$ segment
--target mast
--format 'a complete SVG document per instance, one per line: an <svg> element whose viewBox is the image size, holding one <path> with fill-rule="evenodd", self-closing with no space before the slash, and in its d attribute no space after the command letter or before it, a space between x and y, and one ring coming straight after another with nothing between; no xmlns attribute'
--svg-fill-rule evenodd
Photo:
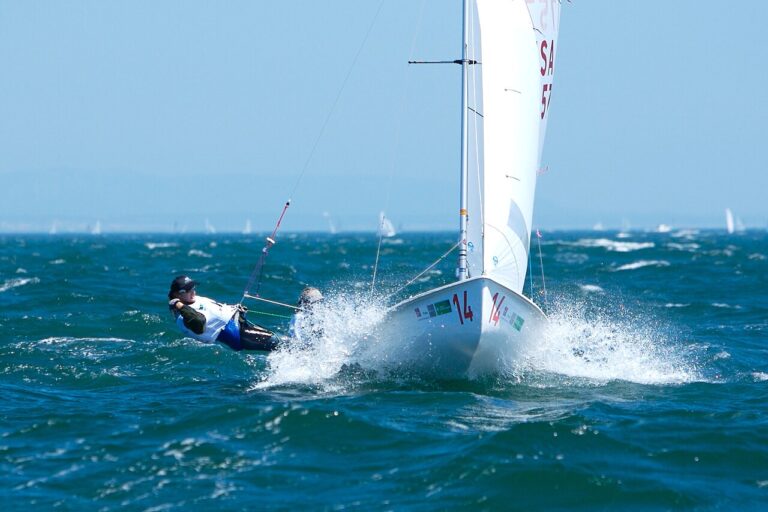
<svg viewBox="0 0 768 512"><path fill-rule="evenodd" d="M467 208L468 186L468 136L467 131L468 117L467 113L468 91L468 57L467 53L468 47L469 0L463 0L462 58L461 62L462 68L462 90L461 113L461 166L460 189L460 220L459 243L459 254L457 272L459 282L468 278L467 257L467 221L468 217Z"/></svg>

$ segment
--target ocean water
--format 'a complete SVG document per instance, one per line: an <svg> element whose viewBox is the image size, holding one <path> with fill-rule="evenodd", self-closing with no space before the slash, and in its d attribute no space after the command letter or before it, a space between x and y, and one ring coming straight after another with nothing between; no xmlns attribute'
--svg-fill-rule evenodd
<svg viewBox="0 0 768 512"><path fill-rule="evenodd" d="M470 380L445 380L381 368L376 360L358 356L394 290L442 255L455 241L452 233L408 234L384 241L375 290L370 287L377 240L371 235L285 234L271 251L260 290L263 296L292 304L305 284L319 286L328 296L322 312L324 338L269 355L238 353L188 340L176 332L165 302L169 281L181 272L198 279L200 294L236 303L258 258L263 237L238 235L1 236L0 260L0 509L5 510L287 510L768 510L768 237L763 231L728 236L711 230L623 234L608 232L545 232L541 245L544 281L534 243L533 294L549 313L552 325L524 360L507 362L497 373ZM288 310L250 300L250 318L285 333ZM415 292L451 281L455 256L449 256L406 291Z"/></svg>

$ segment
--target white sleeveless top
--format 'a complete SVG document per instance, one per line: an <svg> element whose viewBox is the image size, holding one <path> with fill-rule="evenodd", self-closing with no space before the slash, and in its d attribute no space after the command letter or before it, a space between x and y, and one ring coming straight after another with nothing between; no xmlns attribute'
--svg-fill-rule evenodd
<svg viewBox="0 0 768 512"><path fill-rule="evenodd" d="M215 342L219 334L233 317L236 311L236 307L232 305L224 304L202 296L197 296L194 303L188 305L203 314L206 319L203 334L197 334L187 328L183 322L183 318L180 314L175 321L183 333L188 336L204 342L210 343Z"/></svg>

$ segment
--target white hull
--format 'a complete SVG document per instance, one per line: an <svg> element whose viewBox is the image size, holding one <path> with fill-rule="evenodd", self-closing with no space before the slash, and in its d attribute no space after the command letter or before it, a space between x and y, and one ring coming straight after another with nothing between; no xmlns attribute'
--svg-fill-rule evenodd
<svg viewBox="0 0 768 512"><path fill-rule="evenodd" d="M384 322L381 334L391 350L387 358L399 365L447 378L457 378L499 372L509 363L519 358L527 345L538 342L547 320L542 310L527 298L485 277L477 277L438 288L411 298L394 306Z"/></svg>

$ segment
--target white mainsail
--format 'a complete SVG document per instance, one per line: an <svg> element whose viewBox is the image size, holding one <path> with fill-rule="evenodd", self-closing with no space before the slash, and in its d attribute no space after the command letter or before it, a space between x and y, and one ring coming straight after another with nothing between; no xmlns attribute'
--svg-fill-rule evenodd
<svg viewBox="0 0 768 512"><path fill-rule="evenodd" d="M555 63L560 7L559 0L473 0L470 5L470 15L467 56L472 63L468 80L468 206L467 257L470 277L483 275L492 278L518 293L522 291L527 271L537 172L540 167L542 149L545 136Z"/></svg>
<svg viewBox="0 0 768 512"><path fill-rule="evenodd" d="M726 208L725 211L726 223L726 227L728 234L733 234L735 230L734 225L734 218L732 212L730 208Z"/></svg>

